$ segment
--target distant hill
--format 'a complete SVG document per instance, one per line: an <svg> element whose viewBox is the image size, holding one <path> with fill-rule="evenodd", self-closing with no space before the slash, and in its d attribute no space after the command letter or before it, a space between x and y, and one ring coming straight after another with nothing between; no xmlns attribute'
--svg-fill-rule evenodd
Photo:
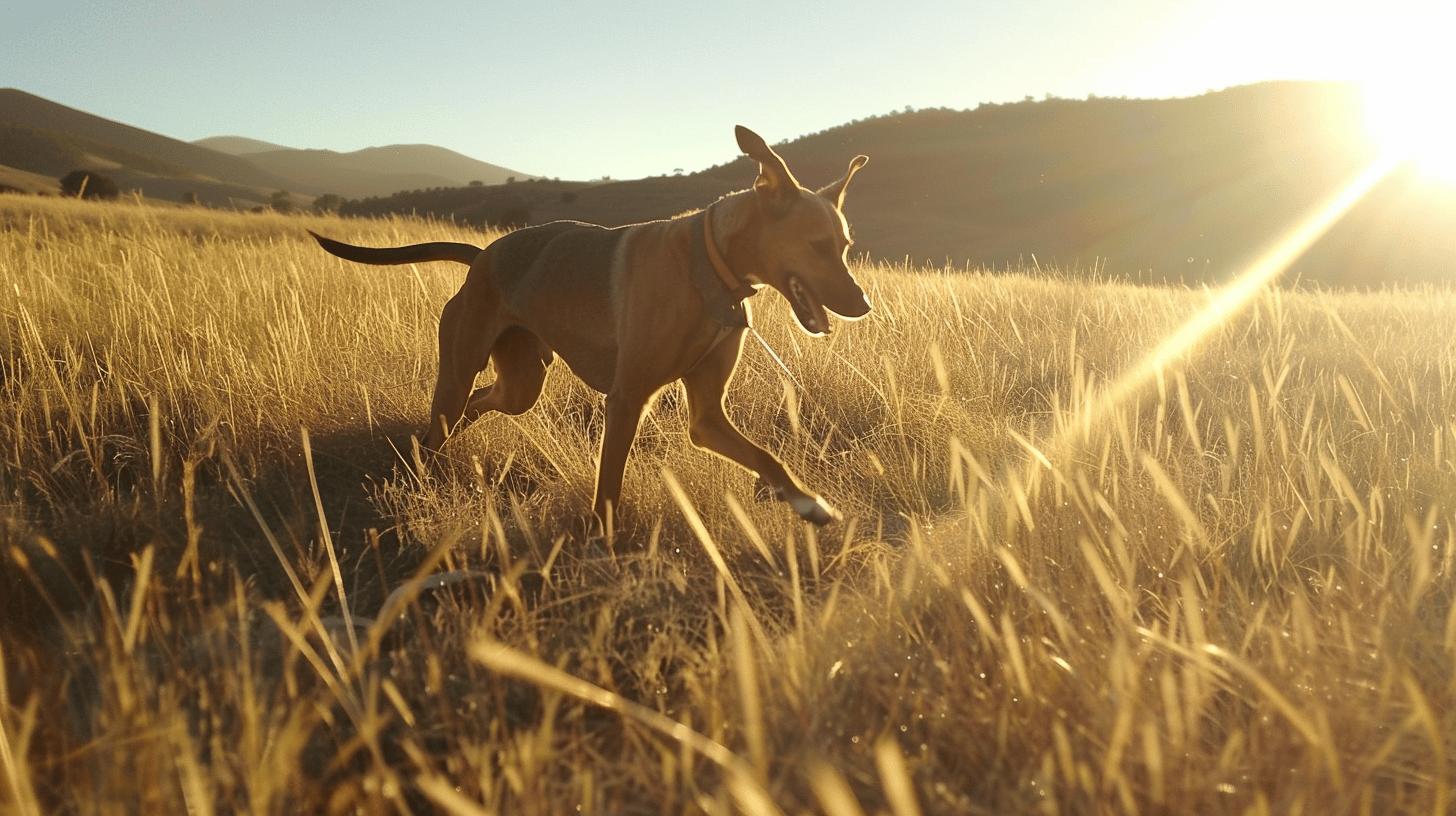
<svg viewBox="0 0 1456 816"><path fill-rule="evenodd" d="M193 144L231 155L240 156L273 151L294 149L286 146L240 136L217 136L192 141Z"/></svg>
<svg viewBox="0 0 1456 816"><path fill-rule="evenodd" d="M350 153L342 154L378 172L399 174L420 172L439 176L458 184L468 184L474 180L486 184L503 184L510 178L524 180L536 177L516 170L477 160L448 149L428 144L401 144L366 148Z"/></svg>
<svg viewBox="0 0 1456 816"><path fill-rule="evenodd" d="M1355 87L1333 83L1264 83L1175 100L1102 99L1041 101L982 106L972 111L929 110L881 117L833 129L784 145L781 152L806 183L821 183L840 174L846 156L868 153L872 163L857 178L847 206L862 244L881 257L1004 265L1035 257L1042 266L1104 263L1114 273L1203 279L1235 265L1286 228L1374 156L1360 138L1363 111ZM752 173L746 158L705 172L728 185Z"/></svg>
<svg viewBox="0 0 1456 816"><path fill-rule="evenodd" d="M781 152L805 183L821 183L840 174L846 156L868 153L872 162L856 179L847 207L862 246L882 259L1005 265L1036 258L1041 265L1099 266L1109 274L1152 280L1222 281L1288 230L1375 158L1375 147L1364 138L1364 110L1358 87L1345 83L1271 82L1170 100L1087 99L984 105L973 111L932 110L883 117L840 127L784 145ZM1384 181L1293 266L1290 276L1334 284L1376 285L1391 280L1452 280L1456 260L1456 189L1433 187L1404 171ZM746 158L704 172L730 186L753 173Z"/></svg>
<svg viewBox="0 0 1456 816"><path fill-rule="evenodd" d="M349 197L381 196L400 191L468 185L477 181L484 185L505 184L508 179L525 180L533 177L518 171L481 161L438 146L421 144L372 147L350 152L293 148L240 136L219 136L196 140L194 144L245 158L259 167L289 180L297 191L312 194L333 193Z"/></svg>
<svg viewBox="0 0 1456 816"><path fill-rule="evenodd" d="M87 113L14 89L0 89L0 166L53 178L75 169L93 170L111 176L123 190L138 190L153 198L180 200L189 193L211 205L251 207L267 202L274 191L285 190L307 196L330 193L353 197L388 194L396 191L470 184L501 184L511 177L527 180L528 175L431 145L399 145L342 153L325 150L299 150L240 136L213 137L192 144Z"/></svg>
<svg viewBox="0 0 1456 816"><path fill-rule="evenodd" d="M1355 87L1337 83L1275 82L1168 100L1058 99L981 106L974 110L935 109L873 117L776 146L805 186L819 186L841 176L850 157L864 152L872 161L857 177L846 206L860 249L883 260L1002 266L1020 262L1086 268L1095 266L1104 274L1146 280L1221 281L1276 238L1373 158L1373 148L1362 139L1362 109ZM1397 173L1375 190L1297 264L1292 274L1330 283L1376 284L1390 280L1451 280L1456 260L1456 190L1428 187L1408 173ZM613 225L674 215L751 184L756 168L744 157L691 175L597 184L528 201L530 223L569 218ZM415 195L392 211L388 201L374 202L370 211L453 213L445 198L470 195L443 190L438 196Z"/></svg>
<svg viewBox="0 0 1456 816"><path fill-rule="evenodd" d="M509 177L529 178L510 169L478 161L446 149L424 145L403 145L368 149L347 153L324 150L288 149L248 154L246 159L275 175L289 179L295 190L311 194L334 193L349 197L384 195L398 191L440 187L463 186L477 180L487 184L503 184Z"/></svg>
<svg viewBox="0 0 1456 816"><path fill-rule="evenodd" d="M287 182L240 158L86 113L15 89L0 89L0 124L9 132L9 138L0 149L0 163L34 172L49 174L63 173L78 166L65 166L60 160L91 159L94 165L83 168L106 171L124 186L145 186L146 178L162 176L257 189L277 189Z"/></svg>
<svg viewBox="0 0 1456 816"><path fill-rule="evenodd" d="M859 248L875 259L996 266L1026 262L1143 280L1223 281L1260 249L1274 241L1372 158L1373 146L1364 142L1360 99L1353 85L1275 81L1180 99L1059 99L983 105L973 110L933 109L870 117L778 145L801 181L814 187L839 177L853 154L868 153L872 163L858 176L847 205ZM417 213L477 224L528 224L566 218L613 225L666 217L703 206L723 193L750 185L756 169L743 157L692 174L613 182L550 182L429 145L399 145L348 152L292 149L240 136L214 137L193 145L78 111L14 89L0 90L0 184L17 189L46 189L40 182L79 168L95 170L153 198L178 200L191 193L214 205L255 207L280 188L305 196L332 192L346 197L345 214ZM1456 278L1456 188L1436 186L1402 170L1384 181L1299 260L1291 275L1340 285ZM734 153L729 126L724 123L724 156Z"/></svg>

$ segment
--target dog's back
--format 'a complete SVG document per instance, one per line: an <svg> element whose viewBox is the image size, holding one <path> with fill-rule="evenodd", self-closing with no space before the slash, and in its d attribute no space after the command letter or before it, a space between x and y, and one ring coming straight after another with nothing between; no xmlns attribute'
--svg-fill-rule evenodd
<svg viewBox="0 0 1456 816"><path fill-rule="evenodd" d="M498 239L487 248L490 257L491 277L497 288L508 300L522 288L560 289L566 287L577 290L605 287L615 254L626 228L609 229L598 225L572 221L556 221L514 231Z"/></svg>
<svg viewBox="0 0 1456 816"><path fill-rule="evenodd" d="M502 324L522 326L559 354L588 384L601 390L609 389L618 351L618 296L613 272L628 227L614 228L569 221L560 221L521 229L501 237L487 247L471 276L480 275L499 302Z"/></svg>

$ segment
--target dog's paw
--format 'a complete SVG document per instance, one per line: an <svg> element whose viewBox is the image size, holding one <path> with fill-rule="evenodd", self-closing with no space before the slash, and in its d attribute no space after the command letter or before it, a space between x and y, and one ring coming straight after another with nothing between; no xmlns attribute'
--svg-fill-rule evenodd
<svg viewBox="0 0 1456 816"><path fill-rule="evenodd" d="M755 483L754 496L754 501L763 502L782 500L783 496L782 491L761 477L759 477Z"/></svg>
<svg viewBox="0 0 1456 816"><path fill-rule="evenodd" d="M798 515L805 520L817 525L822 526L840 519L840 514L831 506L821 498L814 496L803 496L789 499L790 504Z"/></svg>

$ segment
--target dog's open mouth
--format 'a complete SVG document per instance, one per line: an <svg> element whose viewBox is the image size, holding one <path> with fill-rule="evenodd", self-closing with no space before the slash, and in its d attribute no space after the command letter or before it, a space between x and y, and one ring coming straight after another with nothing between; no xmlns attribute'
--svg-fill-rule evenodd
<svg viewBox="0 0 1456 816"><path fill-rule="evenodd" d="M829 334L830 324L824 308L812 290L797 276L790 274L788 278L789 297L796 319L805 330L812 334Z"/></svg>

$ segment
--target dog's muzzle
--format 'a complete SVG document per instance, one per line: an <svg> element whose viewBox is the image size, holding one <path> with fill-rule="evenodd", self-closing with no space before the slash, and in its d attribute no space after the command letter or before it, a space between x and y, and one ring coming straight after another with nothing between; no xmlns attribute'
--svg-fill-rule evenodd
<svg viewBox="0 0 1456 816"><path fill-rule="evenodd" d="M790 274L787 282L788 294L796 319L807 332L819 335L828 334L830 330L829 320L824 307L812 289L799 276Z"/></svg>

